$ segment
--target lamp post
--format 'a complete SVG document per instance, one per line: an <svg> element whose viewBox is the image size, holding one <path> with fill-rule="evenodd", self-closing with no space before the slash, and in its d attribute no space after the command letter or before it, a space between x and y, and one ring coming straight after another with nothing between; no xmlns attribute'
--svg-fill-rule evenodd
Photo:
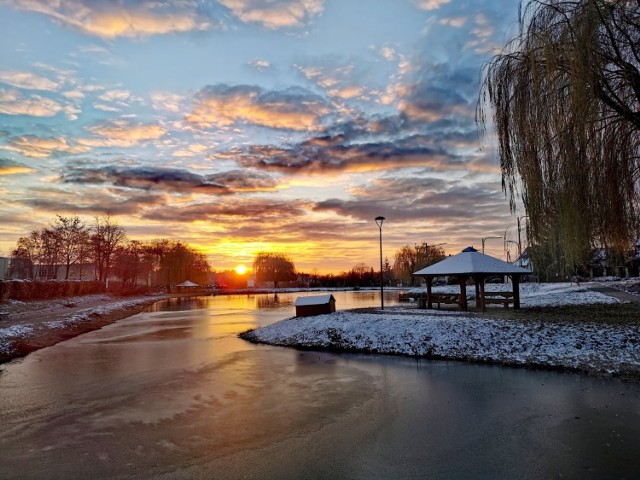
<svg viewBox="0 0 640 480"><path fill-rule="evenodd" d="M509 249L508 248L508 244L511 243L512 243L519 247L519 244L516 242L512 240L506 240L505 242L505 246L507 258L507 262L511 262L511 258Z"/></svg>
<svg viewBox="0 0 640 480"><path fill-rule="evenodd" d="M528 215L524 215L517 218L518 238L518 258L522 258L521 237L521 228L520 223L521 219L528 218L530 217Z"/></svg>
<svg viewBox="0 0 640 480"><path fill-rule="evenodd" d="M481 239L482 247L482 252L484 255L485 249L485 241L488 239L500 239L504 237L498 236L489 236Z"/></svg>
<svg viewBox="0 0 640 480"><path fill-rule="evenodd" d="M379 228L380 236L380 275L381 283L380 287L381 297L381 309L384 309L383 285L384 281L383 272L383 268L382 245L382 225L385 217L381 216L375 217L375 221Z"/></svg>

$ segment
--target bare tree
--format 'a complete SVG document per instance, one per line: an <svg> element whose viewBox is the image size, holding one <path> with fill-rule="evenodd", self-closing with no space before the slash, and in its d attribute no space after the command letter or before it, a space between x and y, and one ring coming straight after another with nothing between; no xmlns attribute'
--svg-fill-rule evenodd
<svg viewBox="0 0 640 480"><path fill-rule="evenodd" d="M110 274L114 253L117 248L123 244L126 238L125 230L112 220L111 215L107 214L105 217L101 218L96 217L92 230L91 240L94 258L96 265L98 280L105 285Z"/></svg>
<svg viewBox="0 0 640 480"><path fill-rule="evenodd" d="M52 225L52 230L57 237L62 262L65 267L65 279L69 279L70 268L77 263L82 255L88 240L88 233L87 228L83 221L76 215L72 217L64 217L57 214L57 218Z"/></svg>
<svg viewBox="0 0 640 480"><path fill-rule="evenodd" d="M478 121L484 126L487 109L491 107L498 140L504 188L514 212L520 198L529 218L528 239L543 252L538 259L571 264L584 261L593 247L600 244L624 252L638 236L638 195L640 163L640 5L637 0L526 0L521 5L519 34L486 67L483 88L478 106Z"/></svg>
<svg viewBox="0 0 640 480"><path fill-rule="evenodd" d="M11 253L11 277L34 279L36 275L36 264L39 258L41 247L40 233L34 229L28 237L20 237L17 242L16 248Z"/></svg>
<svg viewBox="0 0 640 480"><path fill-rule="evenodd" d="M57 278L58 269L62 262L62 255L61 251L60 238L54 228L42 228L39 234L40 238L40 247L38 257L38 276L48 279L53 279Z"/></svg>

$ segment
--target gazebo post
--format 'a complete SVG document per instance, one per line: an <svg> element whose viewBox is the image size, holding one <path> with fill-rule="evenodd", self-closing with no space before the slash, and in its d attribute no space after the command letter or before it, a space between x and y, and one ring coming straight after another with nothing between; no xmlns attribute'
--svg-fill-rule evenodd
<svg viewBox="0 0 640 480"><path fill-rule="evenodd" d="M431 309L433 308L432 303L432 277L428 276L425 277L426 281L426 305L425 303L426 308Z"/></svg>
<svg viewBox="0 0 640 480"><path fill-rule="evenodd" d="M479 296L477 293L477 303L480 308L482 312L485 312L485 277L481 277L479 283Z"/></svg>
<svg viewBox="0 0 640 480"><path fill-rule="evenodd" d="M467 277L465 276L461 276L459 277L460 287L460 296L462 309L467 312L468 307L467 303L466 288Z"/></svg>
<svg viewBox="0 0 640 480"><path fill-rule="evenodd" d="M475 293L476 303L476 307L480 306L479 305L480 291L479 281L479 277L475 276L473 277L475 288Z"/></svg>
<svg viewBox="0 0 640 480"><path fill-rule="evenodd" d="M519 274L515 274L513 275L512 276L512 283L513 291L514 309L520 309L520 294L519 290L520 280L520 276Z"/></svg>

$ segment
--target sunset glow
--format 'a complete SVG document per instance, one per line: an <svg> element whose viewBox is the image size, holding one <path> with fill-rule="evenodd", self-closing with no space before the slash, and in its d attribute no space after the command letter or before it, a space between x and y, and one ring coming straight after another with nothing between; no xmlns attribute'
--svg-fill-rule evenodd
<svg viewBox="0 0 640 480"><path fill-rule="evenodd" d="M247 273L247 267L243 265L239 265L235 267L235 272L239 275L243 275Z"/></svg>
<svg viewBox="0 0 640 480"><path fill-rule="evenodd" d="M391 258L402 245L446 243L446 253L455 253L490 236L518 237L503 191L496 151L489 134L482 144L474 118L482 64L504 40L519 11L513 0L423 2L416 0L312 0L177 2L70 0L64 2L14 0L0 3L5 43L0 55L0 254L7 257L19 237L47 225L57 215L78 215L88 222L109 211L131 239L146 241L159 238L184 241L206 254L212 268L222 270L251 264L259 251L287 253L299 271L327 273L345 271L357 264L378 265L378 215L387 217L383 228L384 255ZM486 252L505 259L502 241L487 242Z"/></svg>

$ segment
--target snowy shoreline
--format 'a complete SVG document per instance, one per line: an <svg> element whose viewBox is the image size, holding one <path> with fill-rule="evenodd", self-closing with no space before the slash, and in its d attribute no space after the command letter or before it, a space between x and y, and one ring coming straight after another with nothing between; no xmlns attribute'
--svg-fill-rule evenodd
<svg viewBox="0 0 640 480"><path fill-rule="evenodd" d="M37 302L15 302L11 306L13 311L0 322L0 364L22 357L36 350L47 347L76 336L99 328L113 322L140 312L146 307L166 297L164 296L144 296L125 298L115 298L108 295L88 295L88 296Z"/></svg>
<svg viewBox="0 0 640 480"><path fill-rule="evenodd" d="M436 359L459 360L507 365L570 370L579 372L640 378L640 323L621 325L608 323L547 321L521 321L491 318L491 309L485 314L445 310L426 310L391 308L384 311L373 309L369 312L344 311L313 317L290 318L262 328L244 333L241 337L252 342L306 349L314 349L400 355ZM606 304L619 304L617 299L569 283L525 288L522 297L523 305L528 307Z"/></svg>

